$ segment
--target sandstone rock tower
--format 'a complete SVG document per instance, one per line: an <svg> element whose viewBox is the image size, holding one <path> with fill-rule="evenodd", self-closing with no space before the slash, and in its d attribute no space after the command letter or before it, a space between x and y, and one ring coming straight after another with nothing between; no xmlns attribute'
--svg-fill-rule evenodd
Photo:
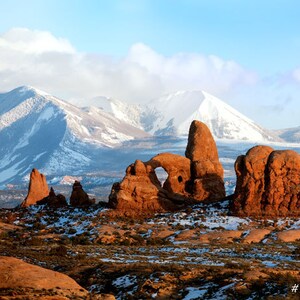
<svg viewBox="0 0 300 300"><path fill-rule="evenodd" d="M30 175L30 179L27 197L25 199L21 204L21 207L27 207L31 205L35 204L40 200L46 197L49 193L49 189L46 181L46 177L42 174L36 169L33 169Z"/></svg>
<svg viewBox="0 0 300 300"><path fill-rule="evenodd" d="M192 189L191 193L193 198L200 201L205 200L218 200L225 197L225 191L223 177L224 171L219 159L216 144L212 135L208 127L203 123L199 121L192 121L189 132L188 142L185 154L191 161L191 183Z"/></svg>

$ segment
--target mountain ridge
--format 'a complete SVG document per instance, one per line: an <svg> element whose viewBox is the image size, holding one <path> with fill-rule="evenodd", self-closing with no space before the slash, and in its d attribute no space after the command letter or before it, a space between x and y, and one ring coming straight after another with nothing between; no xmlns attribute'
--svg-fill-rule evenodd
<svg viewBox="0 0 300 300"><path fill-rule="evenodd" d="M55 97L30 87L21 87L0 95L0 138L1 142L0 149L0 186L16 176L21 177L27 174L31 168L36 167L44 171L55 172L77 171L92 164L95 157L99 156L99 149L113 147L119 145L123 142L136 138L141 138L149 135L145 132L128 124L97 108L82 109Z"/></svg>
<svg viewBox="0 0 300 300"><path fill-rule="evenodd" d="M288 142L295 143L300 143L300 126L296 126L298 127L286 128L287 129L274 130L275 134L276 134L283 139Z"/></svg>
<svg viewBox="0 0 300 300"><path fill-rule="evenodd" d="M167 135L187 135L190 125L193 120L199 120L207 124L215 138L234 140L250 140L262 142L278 142L283 141L275 134L269 130L265 129L223 101L212 95L206 92L200 91L178 91L174 93L164 95L144 105L134 106L134 125L144 129L151 134L160 136ZM102 97L98 104L96 100L92 103L102 108L117 118L125 115L124 121L131 118L126 113L130 108L130 104L126 104L116 99Z"/></svg>

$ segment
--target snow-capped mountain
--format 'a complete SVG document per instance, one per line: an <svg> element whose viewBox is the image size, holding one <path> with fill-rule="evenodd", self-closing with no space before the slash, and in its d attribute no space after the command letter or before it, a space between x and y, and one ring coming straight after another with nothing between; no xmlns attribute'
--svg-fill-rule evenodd
<svg viewBox="0 0 300 300"><path fill-rule="evenodd" d="M17 176L21 177L28 173L30 169L34 167L51 172L63 172L75 170L79 171L83 166L88 166L99 153L96 149L111 147L132 139L148 136L145 132L95 107L86 108L82 109L31 87L21 87L0 95L0 185Z"/></svg>
<svg viewBox="0 0 300 300"><path fill-rule="evenodd" d="M142 106L131 106L116 100L104 98L98 98L98 103L94 101L94 104L126 122L131 121L133 125L137 126L154 135L164 136L167 135L188 135L189 127L193 120L200 120L207 124L215 138L226 139L245 140L265 142L270 141L280 141L277 135L263 128L250 119L219 99L203 91L180 91L175 93L166 95L152 101L148 105Z"/></svg>
<svg viewBox="0 0 300 300"><path fill-rule="evenodd" d="M147 128L149 132L157 135L172 134L183 135L188 134L189 127L192 121L196 119L205 123L210 129L216 138L225 139L247 140L260 141L278 141L278 139L274 134L259 126L253 121L219 99L203 91L181 91L164 96L154 101L148 106L148 110L146 114L150 121L152 115L152 125L148 121Z"/></svg>
<svg viewBox="0 0 300 300"><path fill-rule="evenodd" d="M274 131L275 133L276 134L283 139L288 142L295 143L300 143L300 126L297 127L284 129L280 130L276 130Z"/></svg>

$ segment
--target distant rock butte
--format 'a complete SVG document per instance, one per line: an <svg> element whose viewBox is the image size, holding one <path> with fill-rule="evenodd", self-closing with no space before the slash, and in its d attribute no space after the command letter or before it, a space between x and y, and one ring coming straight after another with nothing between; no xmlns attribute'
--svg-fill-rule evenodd
<svg viewBox="0 0 300 300"><path fill-rule="evenodd" d="M214 140L207 126L203 123L199 121L193 121L191 125L186 153L186 157L169 153L158 154L147 162L143 162L139 160L127 167L125 176L122 181L114 184L109 199L109 206L118 210L125 214L146 214L161 211L171 211L176 210L194 202L206 200L218 200L225 197L225 192L223 178L223 168L219 161L216 145ZM168 176L166 180L162 185L158 179L154 169L161 167L167 172Z"/></svg>
<svg viewBox="0 0 300 300"><path fill-rule="evenodd" d="M21 203L21 207L27 207L31 205L35 204L40 200L41 200L49 195L49 189L47 184L45 175L41 174L37 169L33 169L30 175L30 179L28 191L28 194L24 201Z"/></svg>
<svg viewBox="0 0 300 300"><path fill-rule="evenodd" d="M53 188L51 187L50 191L48 196L37 202L36 204L41 205L47 205L47 206L55 208L67 206L68 204L64 195L60 194L56 195Z"/></svg>
<svg viewBox="0 0 300 300"><path fill-rule="evenodd" d="M70 199L70 205L76 207L89 206L96 203L94 199L90 199L88 195L83 189L81 184L79 181L75 181L73 185L73 189L72 192Z"/></svg>
<svg viewBox="0 0 300 300"><path fill-rule="evenodd" d="M286 150L274 151L271 147L265 146L257 146L252 148L244 155L238 157L235 163L235 169L237 177L237 182L233 201L231 207L233 214L241 216L253 216L257 217L262 216L278 217L293 216L300 216L300 155L294 151L290 150Z"/></svg>
<svg viewBox="0 0 300 300"><path fill-rule="evenodd" d="M29 185L28 194L25 200L21 203L21 207L27 207L31 205L46 205L55 208L67 206L68 204L64 195L60 194L56 195L53 188L51 187L50 191L49 191L45 176L39 173L38 169L33 169L30 175L30 180ZM72 193L70 199L70 205L76 207L86 207L95 204L95 199L90 199L87 193L83 189L81 183L78 181L76 179L73 185Z"/></svg>

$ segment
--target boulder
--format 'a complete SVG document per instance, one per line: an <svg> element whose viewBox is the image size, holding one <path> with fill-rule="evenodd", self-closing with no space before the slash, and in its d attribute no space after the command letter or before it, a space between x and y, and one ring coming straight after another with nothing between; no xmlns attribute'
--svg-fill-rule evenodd
<svg viewBox="0 0 300 300"><path fill-rule="evenodd" d="M37 170L38 169L33 169L30 175L30 179L27 197L25 199L21 204L21 207L27 207L31 205L35 204L40 200L48 196L49 192L49 189L46 181L46 177Z"/></svg>
<svg viewBox="0 0 300 300"><path fill-rule="evenodd" d="M294 151L288 150L274 151L271 147L265 146L255 146L249 150L246 154L238 157L235 163L235 169L237 177L237 183L231 206L231 210L235 215L260 217L261 216L277 217L286 216L300 216L300 155Z"/></svg>
<svg viewBox="0 0 300 300"><path fill-rule="evenodd" d="M77 297L88 297L88 292L80 286L72 279L66 275L24 262L22 260L11 257L0 256L0 290L8 289L13 290L21 289L27 294L19 296L18 299L35 299L41 293L45 294L48 290L50 295L56 295L57 298L52 299L60 299L59 296Z"/></svg>
<svg viewBox="0 0 300 300"><path fill-rule="evenodd" d="M36 203L38 205L47 205L47 206L55 208L67 206L68 205L66 199L64 195L60 194L56 195L52 187L51 188L48 196L41 200Z"/></svg>
<svg viewBox="0 0 300 300"><path fill-rule="evenodd" d="M96 203L94 199L90 199L88 195L83 189L81 184L79 181L75 180L73 187L72 193L70 198L70 202L71 206L78 207L84 207L89 206Z"/></svg>
<svg viewBox="0 0 300 300"><path fill-rule="evenodd" d="M298 240L300 240L300 229L293 229L291 230L286 230L279 232L278 232L277 236L280 241L287 242L294 242Z"/></svg>

